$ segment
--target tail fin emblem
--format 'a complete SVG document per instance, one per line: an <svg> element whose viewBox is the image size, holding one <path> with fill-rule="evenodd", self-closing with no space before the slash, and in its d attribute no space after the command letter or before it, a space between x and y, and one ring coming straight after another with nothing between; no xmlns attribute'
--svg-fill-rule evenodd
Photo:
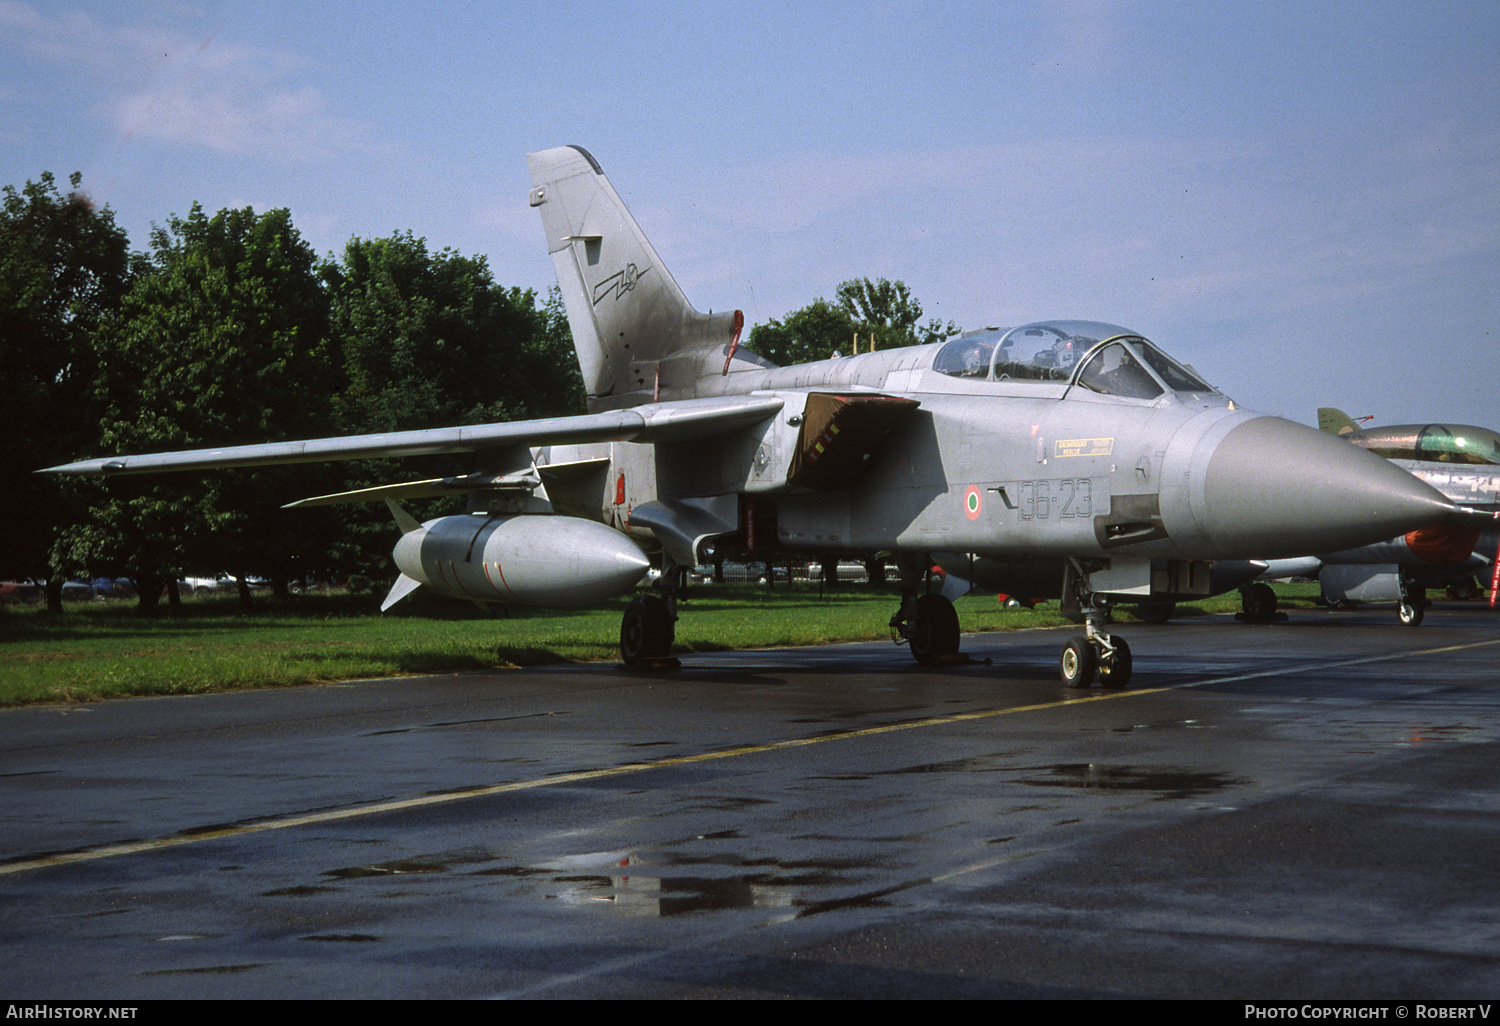
<svg viewBox="0 0 1500 1026"><path fill-rule="evenodd" d="M627 267L595 285L593 302L596 306L606 297L612 295L617 300L635 288L640 277L649 272L652 268L648 267L644 270L638 270L635 264L631 263Z"/></svg>

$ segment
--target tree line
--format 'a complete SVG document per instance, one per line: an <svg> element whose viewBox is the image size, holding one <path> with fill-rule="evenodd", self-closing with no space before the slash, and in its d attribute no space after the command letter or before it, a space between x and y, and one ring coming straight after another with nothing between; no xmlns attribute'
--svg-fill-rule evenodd
<svg viewBox="0 0 1500 1026"><path fill-rule="evenodd" d="M781 366L826 359L834 355L887 349L937 341L959 332L957 324L933 319L921 326L923 309L905 282L863 278L840 283L831 302L821 297L781 319L753 327L746 342L752 350Z"/></svg>
<svg viewBox="0 0 1500 1026"><path fill-rule="evenodd" d="M89 202L75 173L66 192L45 173L22 189L6 186L0 220L0 448L0 578L46 581L49 606L61 610L61 585L69 577L130 577L143 607L153 608L183 575L233 575L248 605L247 579L262 576L279 590L307 575L386 574L394 532L382 503L283 510L285 501L405 479L454 473L441 459L314 464L100 480L37 476L36 469L87 457L568 415L584 412L582 385L560 297L496 284L484 258L433 250L408 232L379 239L352 238L338 257L318 258L284 210L192 210L153 227L146 252L135 251L109 209ZM842 284L835 296L752 329L747 344L778 364L797 363L859 348L907 345L953 333L953 324L918 327L922 309L902 282L862 279Z"/></svg>

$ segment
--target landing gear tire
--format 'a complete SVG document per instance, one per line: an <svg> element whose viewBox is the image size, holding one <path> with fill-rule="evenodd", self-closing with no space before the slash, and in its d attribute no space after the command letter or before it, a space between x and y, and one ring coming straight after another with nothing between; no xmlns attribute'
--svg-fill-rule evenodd
<svg viewBox="0 0 1500 1026"><path fill-rule="evenodd" d="M920 664L930 665L958 652L960 641L959 619L952 602L940 594L931 593L920 596L917 600L915 630L910 642L912 654Z"/></svg>
<svg viewBox="0 0 1500 1026"><path fill-rule="evenodd" d="M1115 689L1122 689L1128 686L1133 668L1133 662L1130 648L1123 638L1116 637L1112 639L1112 651L1099 658L1097 671L1100 687Z"/></svg>
<svg viewBox="0 0 1500 1026"><path fill-rule="evenodd" d="M1415 597L1401 600L1398 606L1398 614L1400 621L1403 625L1414 627L1419 626L1423 621L1425 610L1425 603Z"/></svg>
<svg viewBox="0 0 1500 1026"><path fill-rule="evenodd" d="M1266 623L1271 621L1276 611L1278 603L1274 590L1267 584L1258 581L1242 593L1242 608L1245 619L1249 622L1258 623Z"/></svg>
<svg viewBox="0 0 1500 1026"><path fill-rule="evenodd" d="M629 667L637 667L647 660L669 656L675 633L674 625L666 602L656 595L640 596L630 602L623 616L620 634L620 648L624 664Z"/></svg>
<svg viewBox="0 0 1500 1026"><path fill-rule="evenodd" d="M1061 655L1060 666L1061 679L1066 686L1072 688L1087 688L1092 683L1097 665L1097 657L1093 644L1085 637L1078 636L1069 640Z"/></svg>

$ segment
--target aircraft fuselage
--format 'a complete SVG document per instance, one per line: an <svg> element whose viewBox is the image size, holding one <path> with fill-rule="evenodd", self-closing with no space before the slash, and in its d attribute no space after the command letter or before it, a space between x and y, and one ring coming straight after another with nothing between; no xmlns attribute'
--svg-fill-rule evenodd
<svg viewBox="0 0 1500 1026"><path fill-rule="evenodd" d="M1352 530L1377 540L1387 530L1382 512L1359 507L1383 472L1394 492L1410 491L1410 478L1387 463L1310 428L1236 409L1219 392L1169 393L1149 400L1100 394L1068 382L975 381L946 375L931 369L939 344L840 358L784 369L745 369L722 375L692 375L693 387L660 394L662 401L733 395L773 396L783 403L779 412L755 428L730 437L651 444L620 442L542 450L541 463L608 459L609 467L583 502L595 517L650 540L631 520L634 509L651 502L740 495L775 528L775 546L813 553L862 553L884 550L964 552L981 556L1201 560L1296 555L1347 542ZM787 474L811 396L901 396L915 407L897 416L852 483L833 489L798 487ZM1316 475L1297 473L1298 466L1318 467Z"/></svg>

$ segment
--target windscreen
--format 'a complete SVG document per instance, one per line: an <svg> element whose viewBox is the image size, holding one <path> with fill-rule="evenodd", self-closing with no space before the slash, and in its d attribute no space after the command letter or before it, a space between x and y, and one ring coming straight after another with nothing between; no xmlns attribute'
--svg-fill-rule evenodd
<svg viewBox="0 0 1500 1026"><path fill-rule="evenodd" d="M1083 387L1101 394L1143 399L1153 399L1163 394L1164 390L1145 368L1124 342L1117 340L1099 348L1090 356L1078 376L1077 383Z"/></svg>

